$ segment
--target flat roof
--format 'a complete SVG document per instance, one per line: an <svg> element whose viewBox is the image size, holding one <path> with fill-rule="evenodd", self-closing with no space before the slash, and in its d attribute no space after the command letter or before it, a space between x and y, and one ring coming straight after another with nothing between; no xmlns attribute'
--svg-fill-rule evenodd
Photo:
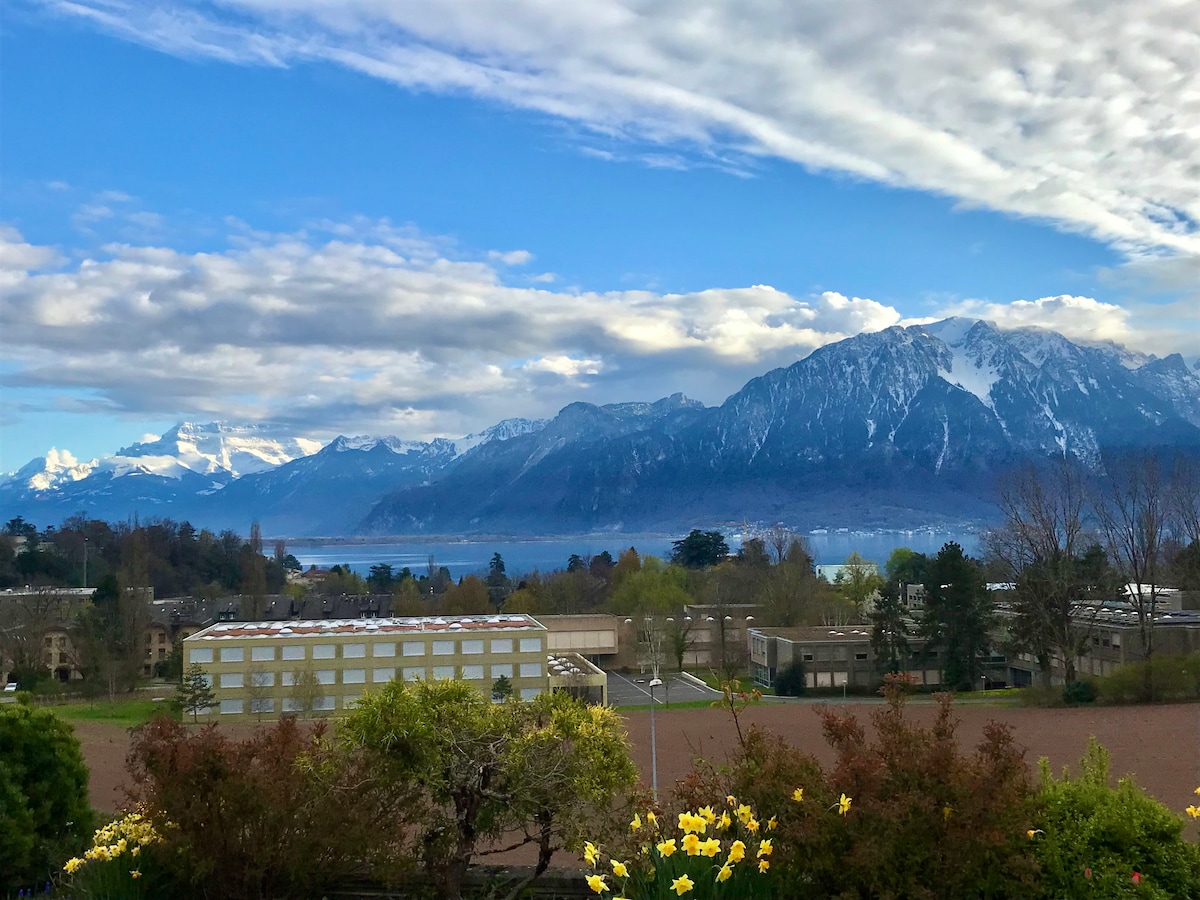
<svg viewBox="0 0 1200 900"><path fill-rule="evenodd" d="M854 642L869 641L871 637L870 625L856 624L843 626L804 626L782 627L763 627L751 628L750 632L795 643L832 642Z"/></svg>
<svg viewBox="0 0 1200 900"><path fill-rule="evenodd" d="M243 622L223 622L214 624L186 638L185 641L261 638L317 638L338 635L418 634L427 633L456 634L478 632L502 632L528 630L546 631L545 627L531 616L524 614L504 614L489 616L457 616L370 618Z"/></svg>

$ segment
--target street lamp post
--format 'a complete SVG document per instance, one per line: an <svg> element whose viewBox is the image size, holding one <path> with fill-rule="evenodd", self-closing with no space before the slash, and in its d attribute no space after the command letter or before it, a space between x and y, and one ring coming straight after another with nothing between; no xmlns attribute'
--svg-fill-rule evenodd
<svg viewBox="0 0 1200 900"><path fill-rule="evenodd" d="M655 701L654 688L660 686L664 683L659 678L655 677L649 683L651 702L650 719L652 767L652 791L656 802L658 797L657 789L658 785L657 772L657 764L655 718Z"/></svg>

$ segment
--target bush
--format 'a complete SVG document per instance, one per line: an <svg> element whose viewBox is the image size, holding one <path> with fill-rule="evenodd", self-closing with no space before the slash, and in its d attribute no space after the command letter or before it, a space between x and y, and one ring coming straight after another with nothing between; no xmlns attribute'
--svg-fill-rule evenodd
<svg viewBox="0 0 1200 900"><path fill-rule="evenodd" d="M133 784L129 798L143 809L163 839L148 849L177 879L173 895L190 896L202 889L210 897L241 898L316 896L347 876L364 872L368 863L395 855L407 811L403 802L374 788L372 778L359 759L325 741L323 722L308 730L288 717L240 742L227 738L212 724L193 732L174 720L159 717L135 730L127 765Z"/></svg>
<svg viewBox="0 0 1200 900"><path fill-rule="evenodd" d="M1131 703L1151 701L1180 701L1200 698L1200 652L1185 656L1171 655L1156 655L1150 659L1127 664L1120 667L1101 679L1098 684L1099 700L1108 703Z"/></svg>
<svg viewBox="0 0 1200 900"><path fill-rule="evenodd" d="M1032 788L1023 755L1006 727L990 724L974 753L964 753L958 746L950 696L940 695L937 717L930 727L914 726L905 715L905 686L890 676L884 688L888 705L871 715L877 736L873 743L854 716L818 709L827 739L837 753L836 767L826 773L816 760L755 727L726 767L703 763L680 785L679 801L690 806L726 792L775 819L776 847L769 872L779 885L775 896L952 900L983 897L1032 897L1037 870L1027 838ZM844 816L839 800L848 798Z"/></svg>
<svg viewBox="0 0 1200 900"><path fill-rule="evenodd" d="M73 728L48 711L36 709L24 701L4 708L0 715L0 889L11 890L44 882L71 856L84 845L94 826L87 795L88 773Z"/></svg>
<svg viewBox="0 0 1200 900"><path fill-rule="evenodd" d="M1079 778L1055 780L1043 759L1041 790L1037 798L1030 842L1042 870L1040 896L1051 898L1095 897L1116 898L1124 896L1184 900L1200 898L1200 850L1182 839L1182 818L1147 796L1130 779L1121 779L1115 789L1109 786L1109 754L1093 739L1083 760ZM1133 883L1134 872L1139 873L1140 884Z"/></svg>
<svg viewBox="0 0 1200 900"><path fill-rule="evenodd" d="M1063 702L1069 705L1075 705L1091 703L1095 701L1098 695L1098 690L1094 681L1081 679L1072 682L1064 686L1062 693Z"/></svg>
<svg viewBox="0 0 1200 900"><path fill-rule="evenodd" d="M804 668L802 662L796 662L777 674L773 685L776 695L781 696L799 697L803 695L807 687Z"/></svg>

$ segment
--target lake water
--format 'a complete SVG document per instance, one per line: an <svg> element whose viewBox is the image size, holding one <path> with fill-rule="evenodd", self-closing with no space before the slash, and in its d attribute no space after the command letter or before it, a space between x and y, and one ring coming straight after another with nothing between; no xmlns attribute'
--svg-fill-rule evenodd
<svg viewBox="0 0 1200 900"><path fill-rule="evenodd" d="M365 576L372 564L389 563L396 573L406 566L417 575L428 573L429 556L434 558L436 566L445 566L455 579L468 574L486 574L493 553L500 552L510 578L536 569L545 572L565 568L571 553L586 558L606 550L615 558L632 545L640 554L669 558L676 535L616 535L533 539L514 539L359 543L355 542L295 543L287 548L305 568L314 565L325 568L339 563ZM806 535L818 565L840 564L853 550L881 566L896 547L907 547L918 552L935 555L946 541L958 541L969 555L978 554L979 538L976 534L921 532L904 533L827 533ZM732 551L737 549L741 542L735 535L726 535Z"/></svg>

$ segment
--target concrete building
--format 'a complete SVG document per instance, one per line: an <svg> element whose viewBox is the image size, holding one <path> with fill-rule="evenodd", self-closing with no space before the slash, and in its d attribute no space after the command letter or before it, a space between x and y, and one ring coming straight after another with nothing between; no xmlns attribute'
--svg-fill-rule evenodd
<svg viewBox="0 0 1200 900"><path fill-rule="evenodd" d="M488 697L497 678L508 678L517 697L528 700L547 690L560 689L587 694L598 691L601 702L607 701L605 675L575 652L550 652L547 629L530 615L338 619L301 621L225 622L212 625L184 639L184 667L198 663L211 678L218 705L212 712L223 720L298 714L338 715L352 708L365 691L396 679L462 679L470 682Z"/></svg>

